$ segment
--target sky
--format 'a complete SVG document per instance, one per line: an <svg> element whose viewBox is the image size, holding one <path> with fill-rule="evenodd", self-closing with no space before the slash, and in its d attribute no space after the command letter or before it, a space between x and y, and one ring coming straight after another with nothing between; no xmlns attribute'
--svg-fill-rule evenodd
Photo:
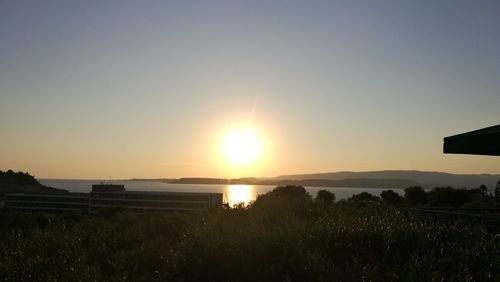
<svg viewBox="0 0 500 282"><path fill-rule="evenodd" d="M457 173L500 173L500 157L448 155L442 153L443 137L498 124L500 119L500 1L127 1L17 1L0 0L0 171L9 169L27 171L39 178L116 179L139 177L145 178L274 176L285 174L396 169L427 170ZM261 153L257 162L244 167L234 167L223 158L220 147L226 134L235 128L250 128L260 137Z"/></svg>

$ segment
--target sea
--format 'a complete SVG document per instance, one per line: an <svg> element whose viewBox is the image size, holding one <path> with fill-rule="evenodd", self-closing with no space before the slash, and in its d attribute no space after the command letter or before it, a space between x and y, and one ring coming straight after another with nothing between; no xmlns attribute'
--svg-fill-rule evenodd
<svg viewBox="0 0 500 282"><path fill-rule="evenodd" d="M126 191L148 191L171 192L194 192L217 193L222 193L224 202L232 206L239 203L248 204L255 200L259 194L263 194L272 190L277 186L255 185L221 185L199 184L175 184L158 182L119 180L105 181L108 183L125 185ZM378 196L385 190L392 190L402 196L404 193L403 189L379 188L360 188L338 187L304 187L311 196L315 197L318 191L323 189L335 193L336 200L347 199L353 195L365 192ZM41 184L56 188L65 189L71 192L90 192L93 184L98 184L102 182L101 180L81 180L59 179L37 179Z"/></svg>

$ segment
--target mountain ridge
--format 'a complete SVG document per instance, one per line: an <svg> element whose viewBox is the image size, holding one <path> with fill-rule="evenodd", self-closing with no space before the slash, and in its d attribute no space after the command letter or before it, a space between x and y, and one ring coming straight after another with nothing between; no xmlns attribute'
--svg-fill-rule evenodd
<svg viewBox="0 0 500 282"><path fill-rule="evenodd" d="M452 186L457 188L461 188L465 187L470 188L475 188L482 184L491 187L496 185L497 181L500 181L500 174L456 174L445 172L411 170L410 170L382 170L378 171L370 171L360 172L346 171L304 174L281 175L270 179L286 179L295 180L310 179L312 178L317 179L340 180L350 178L392 179L399 179L410 180L418 182L419 184L428 188L438 186Z"/></svg>
<svg viewBox="0 0 500 282"><path fill-rule="evenodd" d="M257 178L253 177L226 179L222 178L190 177L175 179L160 178L155 180L150 178L147 181L155 181L168 183L183 184L236 184L259 185L297 185L319 187L339 187L382 188L405 188L411 186L421 186L425 188L432 188L442 186L449 186L457 188L476 188L482 185L492 188L500 181L500 174L456 174L444 172L409 170L382 170L380 171L374 171L358 172L348 171L302 174L282 175L275 177L267 177ZM134 178L133 181L146 181L143 179Z"/></svg>

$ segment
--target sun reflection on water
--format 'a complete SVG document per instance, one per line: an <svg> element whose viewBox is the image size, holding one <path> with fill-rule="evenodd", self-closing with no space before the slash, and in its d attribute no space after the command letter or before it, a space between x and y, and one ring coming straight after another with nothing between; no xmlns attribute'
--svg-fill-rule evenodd
<svg viewBox="0 0 500 282"><path fill-rule="evenodd" d="M227 203L231 206L241 203L248 205L250 202L256 200L257 194L254 186L250 185L227 185L225 188L225 199Z"/></svg>

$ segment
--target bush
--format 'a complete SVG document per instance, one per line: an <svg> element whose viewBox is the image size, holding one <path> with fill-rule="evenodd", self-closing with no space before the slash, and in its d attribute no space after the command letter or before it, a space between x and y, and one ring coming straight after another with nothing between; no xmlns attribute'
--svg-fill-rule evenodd
<svg viewBox="0 0 500 282"><path fill-rule="evenodd" d="M274 197L291 200L299 198L310 197L308 193L306 191L304 187L300 186L290 185L286 185L288 186L279 186L272 190L272 191L266 194L269 196Z"/></svg>
<svg viewBox="0 0 500 282"><path fill-rule="evenodd" d="M252 206L212 210L188 214L166 213L146 213L138 214L115 210L111 215L85 216L59 216L12 213L1 213L0 221L0 281L263 281L462 281L499 281L498 250L500 246L494 235L479 226L462 224L426 222L412 217L402 210L384 205L359 205L358 202L373 202L378 197L362 195L327 208L314 208L323 204L313 203L307 193L289 197L289 191L280 190L261 196Z"/></svg>
<svg viewBox="0 0 500 282"><path fill-rule="evenodd" d="M362 193L354 195L347 200L349 202L360 204L375 204L380 202L380 198L371 194L366 192L362 192Z"/></svg>
<svg viewBox="0 0 500 282"><path fill-rule="evenodd" d="M384 190L383 192L382 190L381 196L383 203L394 206L402 206L404 203L404 198L400 196L395 192L391 190Z"/></svg>
<svg viewBox="0 0 500 282"><path fill-rule="evenodd" d="M280 186L263 195L258 195L257 199L249 207L264 213L282 214L284 215L291 212L305 214L303 213L308 213L312 203L312 199L303 186L297 186L289 185L287 186Z"/></svg>
<svg viewBox="0 0 500 282"><path fill-rule="evenodd" d="M451 206L456 208L460 207L471 200L471 195L470 191L463 189L454 189L450 187L437 187L428 193L428 201L431 206Z"/></svg>
<svg viewBox="0 0 500 282"><path fill-rule="evenodd" d="M315 201L318 203L326 205L330 205L334 203L335 201L335 194L329 191L325 190L319 190L316 197Z"/></svg>
<svg viewBox="0 0 500 282"><path fill-rule="evenodd" d="M412 186L414 187L409 187L405 189L404 188L405 194L405 198L407 202L410 206L422 205L427 203L427 195L423 188L418 186Z"/></svg>

